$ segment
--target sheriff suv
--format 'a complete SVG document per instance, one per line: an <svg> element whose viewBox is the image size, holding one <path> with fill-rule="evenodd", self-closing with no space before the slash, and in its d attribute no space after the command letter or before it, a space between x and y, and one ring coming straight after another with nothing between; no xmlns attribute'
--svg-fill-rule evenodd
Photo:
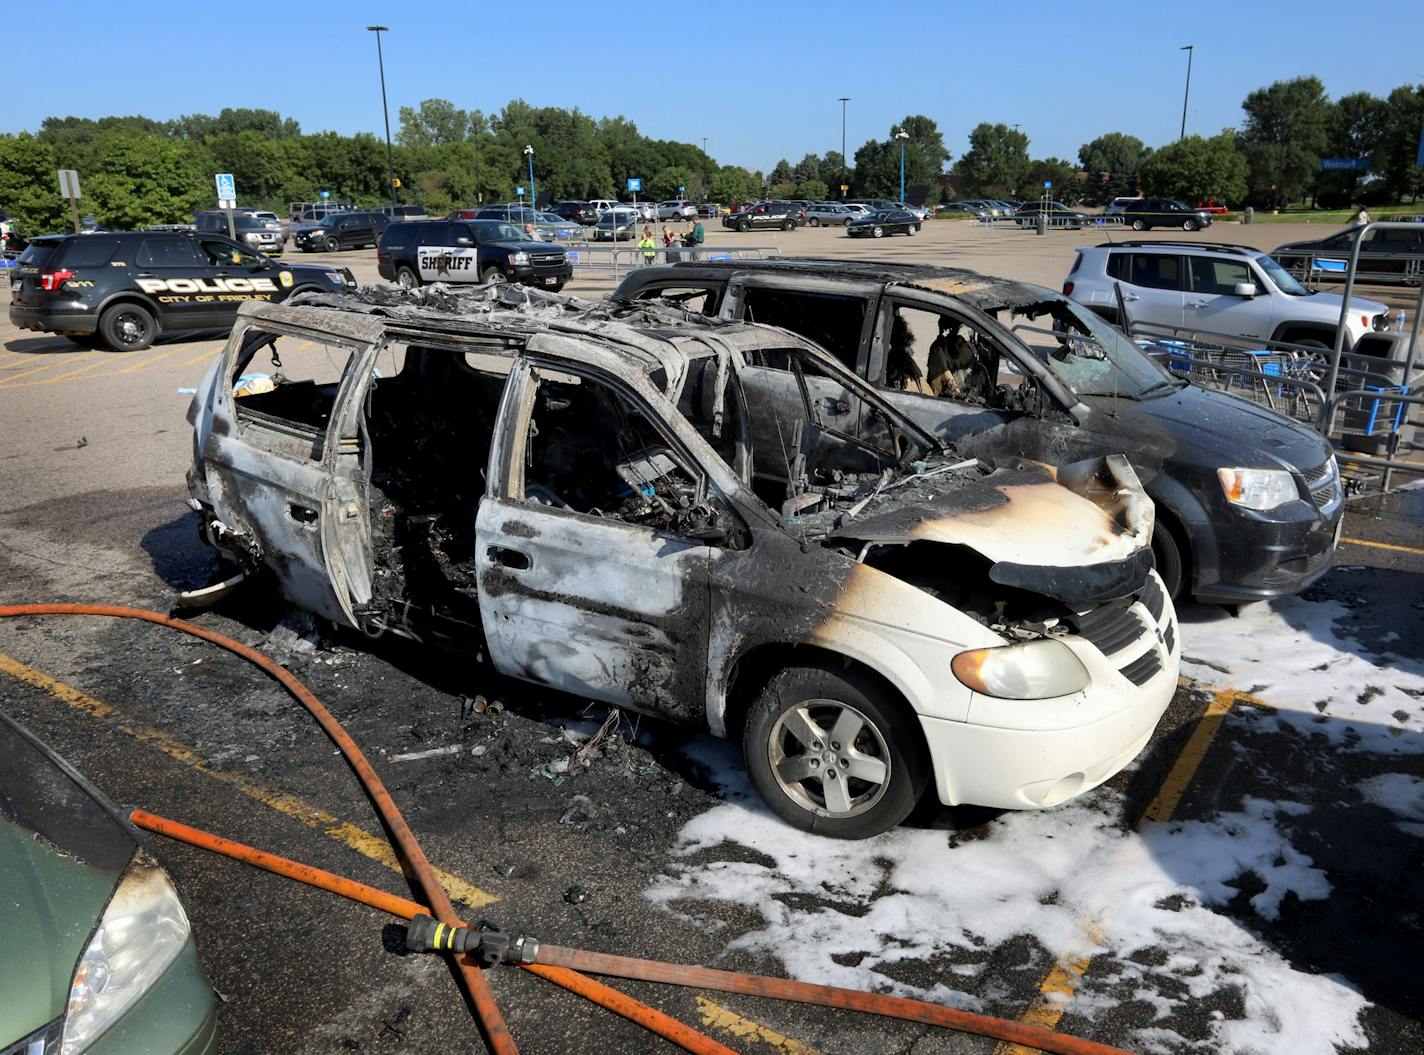
<svg viewBox="0 0 1424 1055"><path fill-rule="evenodd" d="M217 233L186 232L109 232L81 235L49 235L32 238L11 276L10 322L21 329L62 334L80 344L131 352L147 348L161 332L230 327L242 301L280 301L300 291L342 292L357 286L349 269L280 263Z"/></svg>
<svg viewBox="0 0 1424 1055"><path fill-rule="evenodd" d="M1292 343L1323 349L1332 347L1341 312L1342 296L1306 290L1271 254L1246 246L1198 242L1128 241L1081 248L1063 287L1064 294L1112 322L1118 321L1117 286L1122 290L1122 303L1131 322L1174 331L1217 333ZM1388 321L1387 304L1354 298L1346 320L1346 351L1368 332L1385 328Z"/></svg>
<svg viewBox="0 0 1424 1055"><path fill-rule="evenodd" d="M450 220L392 223L382 235L377 252L378 271L382 277L409 289L427 282L482 283L515 282L559 291L572 276L572 265L566 252L546 242L528 240L520 228L504 220Z"/></svg>

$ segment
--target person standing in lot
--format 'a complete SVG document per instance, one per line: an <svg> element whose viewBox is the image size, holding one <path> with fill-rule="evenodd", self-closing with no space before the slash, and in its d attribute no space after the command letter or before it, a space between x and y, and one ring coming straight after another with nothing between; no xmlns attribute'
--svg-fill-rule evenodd
<svg viewBox="0 0 1424 1055"><path fill-rule="evenodd" d="M680 255L672 251L671 247L680 240L677 235L668 224L664 224L662 231L662 239L663 245L666 250L665 259L670 262L680 259Z"/></svg>
<svg viewBox="0 0 1424 1055"><path fill-rule="evenodd" d="M695 249L705 241L705 229L698 218L688 230L683 239L683 245L688 248ZM696 254L689 254L689 258L696 259Z"/></svg>
<svg viewBox="0 0 1424 1055"><path fill-rule="evenodd" d="M642 237L637 244L638 248L642 251L642 255L645 265L653 265L656 260L655 244L650 226L644 226Z"/></svg>
<svg viewBox="0 0 1424 1055"><path fill-rule="evenodd" d="M1370 223L1370 217L1363 205L1352 218L1351 222L1351 226L1358 227L1364 226Z"/></svg>
<svg viewBox="0 0 1424 1055"><path fill-rule="evenodd" d="M533 241L540 241L541 239L533 223L527 220L523 226L523 230L526 240Z"/></svg>

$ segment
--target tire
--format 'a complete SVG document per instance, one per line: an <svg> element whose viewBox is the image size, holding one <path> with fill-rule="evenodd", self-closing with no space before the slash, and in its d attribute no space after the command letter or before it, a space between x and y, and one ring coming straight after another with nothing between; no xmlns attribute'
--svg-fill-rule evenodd
<svg viewBox="0 0 1424 1055"><path fill-rule="evenodd" d="M1165 586L1169 596L1175 603L1182 591L1184 580L1184 561L1178 541L1170 528L1163 524L1159 515L1155 523L1152 539L1152 550L1155 567Z"/></svg>
<svg viewBox="0 0 1424 1055"><path fill-rule="evenodd" d="M807 222L808 226L813 227L819 227L820 223L819 219L815 217L811 217Z"/></svg>
<svg viewBox="0 0 1424 1055"><path fill-rule="evenodd" d="M770 681L750 710L742 741L750 781L773 812L795 828L831 837L855 839L871 837L896 826L911 812L924 790L930 774L927 752L916 724L908 719L898 700L874 680L858 671L811 666L784 669ZM847 743L830 737L838 731L851 734ZM816 775L834 771L833 779Z"/></svg>
<svg viewBox="0 0 1424 1055"><path fill-rule="evenodd" d="M485 284L498 284L507 282L508 280L498 265L489 265L481 274L481 281Z"/></svg>
<svg viewBox="0 0 1424 1055"><path fill-rule="evenodd" d="M1141 218L1133 220L1131 225L1133 230L1138 231L1146 230L1148 226Z"/></svg>
<svg viewBox="0 0 1424 1055"><path fill-rule="evenodd" d="M422 284L421 280L418 274L410 268L405 266L397 267L395 278L398 285L404 289L414 289Z"/></svg>
<svg viewBox="0 0 1424 1055"><path fill-rule="evenodd" d="M751 230L751 225L749 221L743 220L738 223L738 224L736 229L743 234Z"/></svg>
<svg viewBox="0 0 1424 1055"><path fill-rule="evenodd" d="M323 243L322 248L324 252L330 253L339 251L341 247L339 239L334 238L328 238Z"/></svg>
<svg viewBox="0 0 1424 1055"><path fill-rule="evenodd" d="M1194 232L1200 227L1196 220L1188 219L1183 222L1183 230L1187 232Z"/></svg>
<svg viewBox="0 0 1424 1055"><path fill-rule="evenodd" d="M127 352L145 349L151 345L156 335L156 322L152 313L141 305L126 303L113 306L106 310L100 319L98 332L101 336L104 344L116 351Z"/></svg>
<svg viewBox="0 0 1424 1055"><path fill-rule="evenodd" d="M843 222L843 226L848 228L852 222L852 218L846 218Z"/></svg>
<svg viewBox="0 0 1424 1055"><path fill-rule="evenodd" d="M787 220L782 223L781 228L784 231L793 231L796 227L796 223L791 220Z"/></svg>
<svg viewBox="0 0 1424 1055"><path fill-rule="evenodd" d="M912 224L908 226L906 233L907 235L912 237L916 235L919 229L917 225Z"/></svg>
<svg viewBox="0 0 1424 1055"><path fill-rule="evenodd" d="M885 235L884 227L876 225L872 230L872 237L877 238L881 238Z"/></svg>

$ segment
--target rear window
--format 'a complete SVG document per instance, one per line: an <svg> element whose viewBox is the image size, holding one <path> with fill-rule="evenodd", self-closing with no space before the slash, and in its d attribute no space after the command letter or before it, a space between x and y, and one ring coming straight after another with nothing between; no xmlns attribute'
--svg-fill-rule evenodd
<svg viewBox="0 0 1424 1055"><path fill-rule="evenodd" d="M57 242L31 242L18 259L19 266L25 267L44 268L57 247Z"/></svg>
<svg viewBox="0 0 1424 1055"><path fill-rule="evenodd" d="M55 262L69 268L95 267L105 265L114 257L119 245L119 239L99 236L83 236L74 238L67 243L60 256Z"/></svg>

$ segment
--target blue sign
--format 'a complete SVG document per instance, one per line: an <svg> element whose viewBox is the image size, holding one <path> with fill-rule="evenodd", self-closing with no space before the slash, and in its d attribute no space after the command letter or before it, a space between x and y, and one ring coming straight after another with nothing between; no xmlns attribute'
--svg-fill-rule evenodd
<svg viewBox="0 0 1424 1055"><path fill-rule="evenodd" d="M679 194L685 193L685 185L679 185L678 190Z"/></svg>
<svg viewBox="0 0 1424 1055"><path fill-rule="evenodd" d="M330 191L322 190L319 195L322 200L328 200L330 196Z"/></svg>
<svg viewBox="0 0 1424 1055"><path fill-rule="evenodd" d="M1043 188L1046 190L1052 189L1052 180L1045 180L1043 183Z"/></svg>
<svg viewBox="0 0 1424 1055"><path fill-rule="evenodd" d="M1320 171L1353 171L1366 172L1371 169L1371 160L1367 158L1321 158L1320 163Z"/></svg>
<svg viewBox="0 0 1424 1055"><path fill-rule="evenodd" d="M521 185L516 188L516 195L520 197L524 196L525 188Z"/></svg>
<svg viewBox="0 0 1424 1055"><path fill-rule="evenodd" d="M627 191L631 193L636 192L640 192L642 189L640 178L627 178Z"/></svg>
<svg viewBox="0 0 1424 1055"><path fill-rule="evenodd" d="M234 176L230 173L216 174L217 196L219 200L230 201L235 201L236 197Z"/></svg>

